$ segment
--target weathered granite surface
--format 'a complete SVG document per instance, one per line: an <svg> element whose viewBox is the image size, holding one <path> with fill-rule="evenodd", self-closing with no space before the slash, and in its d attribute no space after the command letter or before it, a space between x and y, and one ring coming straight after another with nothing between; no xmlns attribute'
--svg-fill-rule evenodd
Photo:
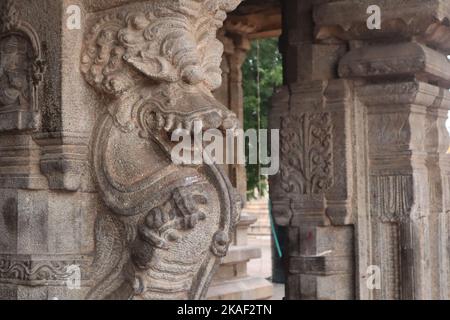
<svg viewBox="0 0 450 320"><path fill-rule="evenodd" d="M215 165L179 166L172 163L170 153L173 146L170 135L177 127L192 131L194 121L202 119L204 128L232 129L238 125L237 117L210 94L221 85L221 60L224 46L216 38L217 30L222 27L227 12L237 7L241 0L171 0L127 1L2 0L0 35L0 151L0 299L199 299L205 296L213 274L226 254L239 218L241 201L222 169ZM67 28L65 11L70 4L81 7L81 31ZM78 289L68 288L67 281L71 276L70 266L80 267L81 285Z"/></svg>
<svg viewBox="0 0 450 320"><path fill-rule="evenodd" d="M240 0L0 0L0 299L203 299L213 276L233 240L235 225L239 221L240 199L224 171L215 165L175 166L168 156L173 145L167 136L177 128L192 129L193 120L202 119L207 128L233 129L241 119L212 95L222 82L221 60L224 46L215 37L229 11L235 10ZM381 30L369 30L366 24L371 0L284 0L281 46L284 58L285 86L274 96L270 126L281 131L281 171L271 179L271 199L277 224L287 228L287 299L449 299L449 244L450 180L449 137L444 125L450 105L450 70L446 56L450 53L450 7L447 0L378 1L382 14ZM246 12L246 23L231 19L228 27L260 37L278 21L276 14L262 24ZM243 271L244 263L258 252L242 248L233 250L222 266L224 276ZM81 30L68 29L66 9L70 4L81 7ZM231 109L239 112L239 74L234 69L234 85ZM80 288L68 287L75 266L80 270ZM237 183L243 168L235 167L230 170L241 195L246 186ZM370 287L367 280L378 267L381 286ZM245 51L233 57L241 61Z"/></svg>

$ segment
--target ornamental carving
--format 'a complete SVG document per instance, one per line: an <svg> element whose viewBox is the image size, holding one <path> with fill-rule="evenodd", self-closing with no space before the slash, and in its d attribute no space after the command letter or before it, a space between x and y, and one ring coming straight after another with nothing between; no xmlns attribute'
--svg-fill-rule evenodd
<svg viewBox="0 0 450 320"><path fill-rule="evenodd" d="M373 215L380 221L384 223L399 222L409 219L414 202L413 191L413 181L412 176L399 176L373 176L371 180Z"/></svg>
<svg viewBox="0 0 450 320"><path fill-rule="evenodd" d="M221 85L221 61L223 46L216 38L217 31L222 25L228 11L239 5L240 0L172 0L168 1L152 1L109 11L104 15L96 14L93 26L86 35L81 61L81 69L87 82L101 94L105 107L97 122L92 148L93 168L99 192L111 213L99 215L96 225L96 255L92 277L94 285L87 298L93 299L198 299L204 296L214 271L226 253L231 240L231 233L238 218L240 203L225 174L215 165L183 166L172 164L170 154L174 144L169 138L175 129L184 129L192 133L194 121L202 121L204 128L232 129L238 126L236 116L217 101L210 92Z"/></svg>
<svg viewBox="0 0 450 320"><path fill-rule="evenodd" d="M13 1L6 1L2 8L2 13L0 19L0 131L36 129L37 114L38 108L38 89L45 69L38 37L33 28L26 22L21 20L19 12L15 6ZM10 113L22 113L16 123L11 123Z"/></svg>
<svg viewBox="0 0 450 320"><path fill-rule="evenodd" d="M74 275L73 266L77 267L84 270L87 262L82 257L78 257L78 259L63 259L57 260L54 258L48 258L36 260L29 258L13 258L9 256L2 256L0 259L0 280L16 283L25 281L39 283L51 281L65 282Z"/></svg>
<svg viewBox="0 0 450 320"><path fill-rule="evenodd" d="M319 194L327 191L333 185L332 170L333 157L332 148L332 130L331 115L328 113L305 113L300 115L291 115L282 120L281 131L282 140L281 151L281 169L282 187L284 191L290 194L297 194L304 195Z"/></svg>

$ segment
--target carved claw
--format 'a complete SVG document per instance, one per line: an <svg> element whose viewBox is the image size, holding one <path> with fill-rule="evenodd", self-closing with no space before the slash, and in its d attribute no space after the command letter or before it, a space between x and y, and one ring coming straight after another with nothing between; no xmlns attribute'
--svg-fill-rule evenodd
<svg viewBox="0 0 450 320"><path fill-rule="evenodd" d="M158 234L158 233L144 225L140 225L138 229L141 238L147 243L155 247L166 250L170 248L169 247L167 241Z"/></svg>
<svg viewBox="0 0 450 320"><path fill-rule="evenodd" d="M199 205L207 205L208 199L205 195L198 193L197 187L193 187L179 188L174 191L172 198L169 202L152 210L145 218L144 223L138 227L140 240L154 247L166 250L169 250L169 243L177 241L181 238L180 231L182 231L195 228L199 222L206 219L206 215L203 211L199 209Z"/></svg>

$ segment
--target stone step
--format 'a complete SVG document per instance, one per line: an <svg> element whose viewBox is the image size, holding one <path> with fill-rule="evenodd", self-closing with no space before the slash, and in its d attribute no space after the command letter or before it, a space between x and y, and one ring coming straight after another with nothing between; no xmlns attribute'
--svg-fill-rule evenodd
<svg viewBox="0 0 450 320"><path fill-rule="evenodd" d="M254 205L246 205L243 210L245 211L250 210L262 210L269 211L269 207L266 203L266 205L258 205L252 204Z"/></svg>
<svg viewBox="0 0 450 320"><path fill-rule="evenodd" d="M231 280L219 283L213 283L210 288L207 295L207 300L265 300L270 299L273 295L273 284L263 278L247 277L245 278L240 278L235 280Z"/></svg>
<svg viewBox="0 0 450 320"><path fill-rule="evenodd" d="M251 215L256 217L257 221L249 227L249 235L260 236L271 236L271 222L269 214L270 214L269 205L269 199L262 199L254 200L247 203L246 207L243 209L243 213Z"/></svg>
<svg viewBox="0 0 450 320"><path fill-rule="evenodd" d="M270 221L270 216L269 218L268 212L264 212L264 214L260 213L261 214L253 214L254 217L255 215L257 219L258 220L254 222L257 223L259 221Z"/></svg>
<svg viewBox="0 0 450 320"><path fill-rule="evenodd" d="M245 209L247 210L243 210L243 213L254 215L261 216L269 216L269 212L268 210L252 209Z"/></svg>
<svg viewBox="0 0 450 320"><path fill-rule="evenodd" d="M263 235L271 235L271 231L272 232L270 227L266 227L265 226L261 227L252 227L249 231L249 235L254 235L258 236Z"/></svg>
<svg viewBox="0 0 450 320"><path fill-rule="evenodd" d="M249 226L253 224L257 221L257 217L254 216L254 215L246 213L247 212L242 212L240 219L238 223L238 226L241 227Z"/></svg>
<svg viewBox="0 0 450 320"><path fill-rule="evenodd" d="M271 226L271 225L270 221L265 221L267 222L262 221L258 223L256 223L250 227L252 228L256 228L265 227L270 228Z"/></svg>
<svg viewBox="0 0 450 320"><path fill-rule="evenodd" d="M251 226L250 230L259 229L266 229L271 230L271 225L269 224L256 224L252 226Z"/></svg>
<svg viewBox="0 0 450 320"><path fill-rule="evenodd" d="M231 246L229 250L227 255L223 258L222 263L222 265L228 264L232 264L244 262L254 259L258 259L261 258L262 252L261 254L261 249L257 247L245 246Z"/></svg>
<svg viewBox="0 0 450 320"><path fill-rule="evenodd" d="M251 201L246 203L246 207L252 207L250 206L259 207L269 207L269 203L267 202L253 202Z"/></svg>
<svg viewBox="0 0 450 320"><path fill-rule="evenodd" d="M269 216L269 212L267 211L253 210L255 211L244 211L245 214L249 214L253 216L256 216L258 220L260 218L258 217L265 218L263 217L267 217Z"/></svg>

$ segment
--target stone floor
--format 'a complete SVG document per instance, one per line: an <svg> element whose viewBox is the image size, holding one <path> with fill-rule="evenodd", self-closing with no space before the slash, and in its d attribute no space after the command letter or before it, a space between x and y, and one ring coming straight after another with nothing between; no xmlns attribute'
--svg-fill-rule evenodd
<svg viewBox="0 0 450 320"><path fill-rule="evenodd" d="M270 236L249 236L249 246L259 246L262 250L262 257L259 259L254 259L249 262L247 266L249 275L254 276L262 277L270 280L272 273L272 260L271 243ZM274 284L274 294L271 300L282 300L284 296L285 288L284 284Z"/></svg>

